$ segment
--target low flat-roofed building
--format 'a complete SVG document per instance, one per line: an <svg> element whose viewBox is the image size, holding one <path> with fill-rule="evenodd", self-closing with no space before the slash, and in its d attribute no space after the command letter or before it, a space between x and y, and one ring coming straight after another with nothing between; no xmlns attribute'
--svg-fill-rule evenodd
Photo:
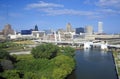
<svg viewBox="0 0 120 79"><path fill-rule="evenodd" d="M32 31L32 35L37 38L40 38L45 36L45 31Z"/></svg>

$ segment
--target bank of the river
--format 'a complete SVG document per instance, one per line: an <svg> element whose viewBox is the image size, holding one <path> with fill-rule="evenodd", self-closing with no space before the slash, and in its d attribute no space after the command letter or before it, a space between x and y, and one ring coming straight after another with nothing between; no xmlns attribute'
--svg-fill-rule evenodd
<svg viewBox="0 0 120 79"><path fill-rule="evenodd" d="M113 52L114 60L116 68L117 75L119 79L120 79L120 52Z"/></svg>

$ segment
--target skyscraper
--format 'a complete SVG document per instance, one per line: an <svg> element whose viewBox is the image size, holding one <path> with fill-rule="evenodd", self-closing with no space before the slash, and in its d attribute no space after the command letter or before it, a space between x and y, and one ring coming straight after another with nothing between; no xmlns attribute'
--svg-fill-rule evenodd
<svg viewBox="0 0 120 79"><path fill-rule="evenodd" d="M98 33L103 33L103 22L98 22Z"/></svg>
<svg viewBox="0 0 120 79"><path fill-rule="evenodd" d="M72 30L71 24L69 22L66 26L66 30L67 32L71 32Z"/></svg>

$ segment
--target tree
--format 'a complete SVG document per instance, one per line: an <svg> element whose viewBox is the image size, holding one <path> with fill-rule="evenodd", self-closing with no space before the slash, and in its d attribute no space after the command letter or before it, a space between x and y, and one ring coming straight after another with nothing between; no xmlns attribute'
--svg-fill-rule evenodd
<svg viewBox="0 0 120 79"><path fill-rule="evenodd" d="M12 61L12 63L18 62L16 61L16 57L15 56L11 56L10 53L5 50L1 49L0 50L0 59L4 59Z"/></svg>
<svg viewBox="0 0 120 79"><path fill-rule="evenodd" d="M75 63L73 58L69 56L64 55L60 55L58 56L51 60L53 61L50 61L54 63L54 64L53 68L54 66L52 74L53 79L64 79L67 75L71 73L75 66Z"/></svg>
<svg viewBox="0 0 120 79"><path fill-rule="evenodd" d="M40 73L38 76L38 73L28 72L26 72L24 76L24 79L40 79Z"/></svg>
<svg viewBox="0 0 120 79"><path fill-rule="evenodd" d="M19 71L17 70L8 70L0 74L0 76L6 79L20 79L19 75Z"/></svg>
<svg viewBox="0 0 120 79"><path fill-rule="evenodd" d="M75 66L75 64L74 59L70 56L62 55L58 55L60 56L57 56L50 60L46 59L37 59L27 60L23 60L19 61L16 65L16 69L18 70L22 70L20 71L24 74L23 78L28 79L37 79L35 78L42 79L64 79L67 75L71 73Z"/></svg>
<svg viewBox="0 0 120 79"><path fill-rule="evenodd" d="M8 59L10 55L8 54L10 53L5 50L1 49L0 50L0 59Z"/></svg>
<svg viewBox="0 0 120 79"><path fill-rule="evenodd" d="M3 72L4 70L1 64L0 65L0 72Z"/></svg>
<svg viewBox="0 0 120 79"><path fill-rule="evenodd" d="M61 50L64 55L71 56L73 57L75 54L75 49L71 47L67 46L68 47L62 47Z"/></svg>
<svg viewBox="0 0 120 79"><path fill-rule="evenodd" d="M45 58L50 59L55 57L59 51L60 51L58 46L56 45L54 45L50 43L46 44L42 44L34 48L33 48L31 52L34 58Z"/></svg>

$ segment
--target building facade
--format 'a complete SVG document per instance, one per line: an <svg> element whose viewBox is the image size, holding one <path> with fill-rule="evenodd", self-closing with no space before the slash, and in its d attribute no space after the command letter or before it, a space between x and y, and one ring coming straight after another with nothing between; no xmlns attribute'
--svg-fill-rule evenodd
<svg viewBox="0 0 120 79"><path fill-rule="evenodd" d="M31 35L32 34L32 30L21 30L21 35Z"/></svg>
<svg viewBox="0 0 120 79"><path fill-rule="evenodd" d="M3 28L3 32L2 30L4 36L8 36L10 34L14 34L14 30L12 29L10 24L6 24L8 25L5 25L4 30Z"/></svg>
<svg viewBox="0 0 120 79"><path fill-rule="evenodd" d="M84 28L80 27L81 28L76 28L75 34L76 33L77 34L84 33Z"/></svg>
<svg viewBox="0 0 120 79"><path fill-rule="evenodd" d="M69 22L66 26L66 32L71 32L72 31L72 27L70 23Z"/></svg>
<svg viewBox="0 0 120 79"><path fill-rule="evenodd" d="M103 33L103 22L98 22L98 33Z"/></svg>
<svg viewBox="0 0 120 79"><path fill-rule="evenodd" d="M85 34L88 35L92 35L93 33L93 27L91 26L85 26Z"/></svg>

